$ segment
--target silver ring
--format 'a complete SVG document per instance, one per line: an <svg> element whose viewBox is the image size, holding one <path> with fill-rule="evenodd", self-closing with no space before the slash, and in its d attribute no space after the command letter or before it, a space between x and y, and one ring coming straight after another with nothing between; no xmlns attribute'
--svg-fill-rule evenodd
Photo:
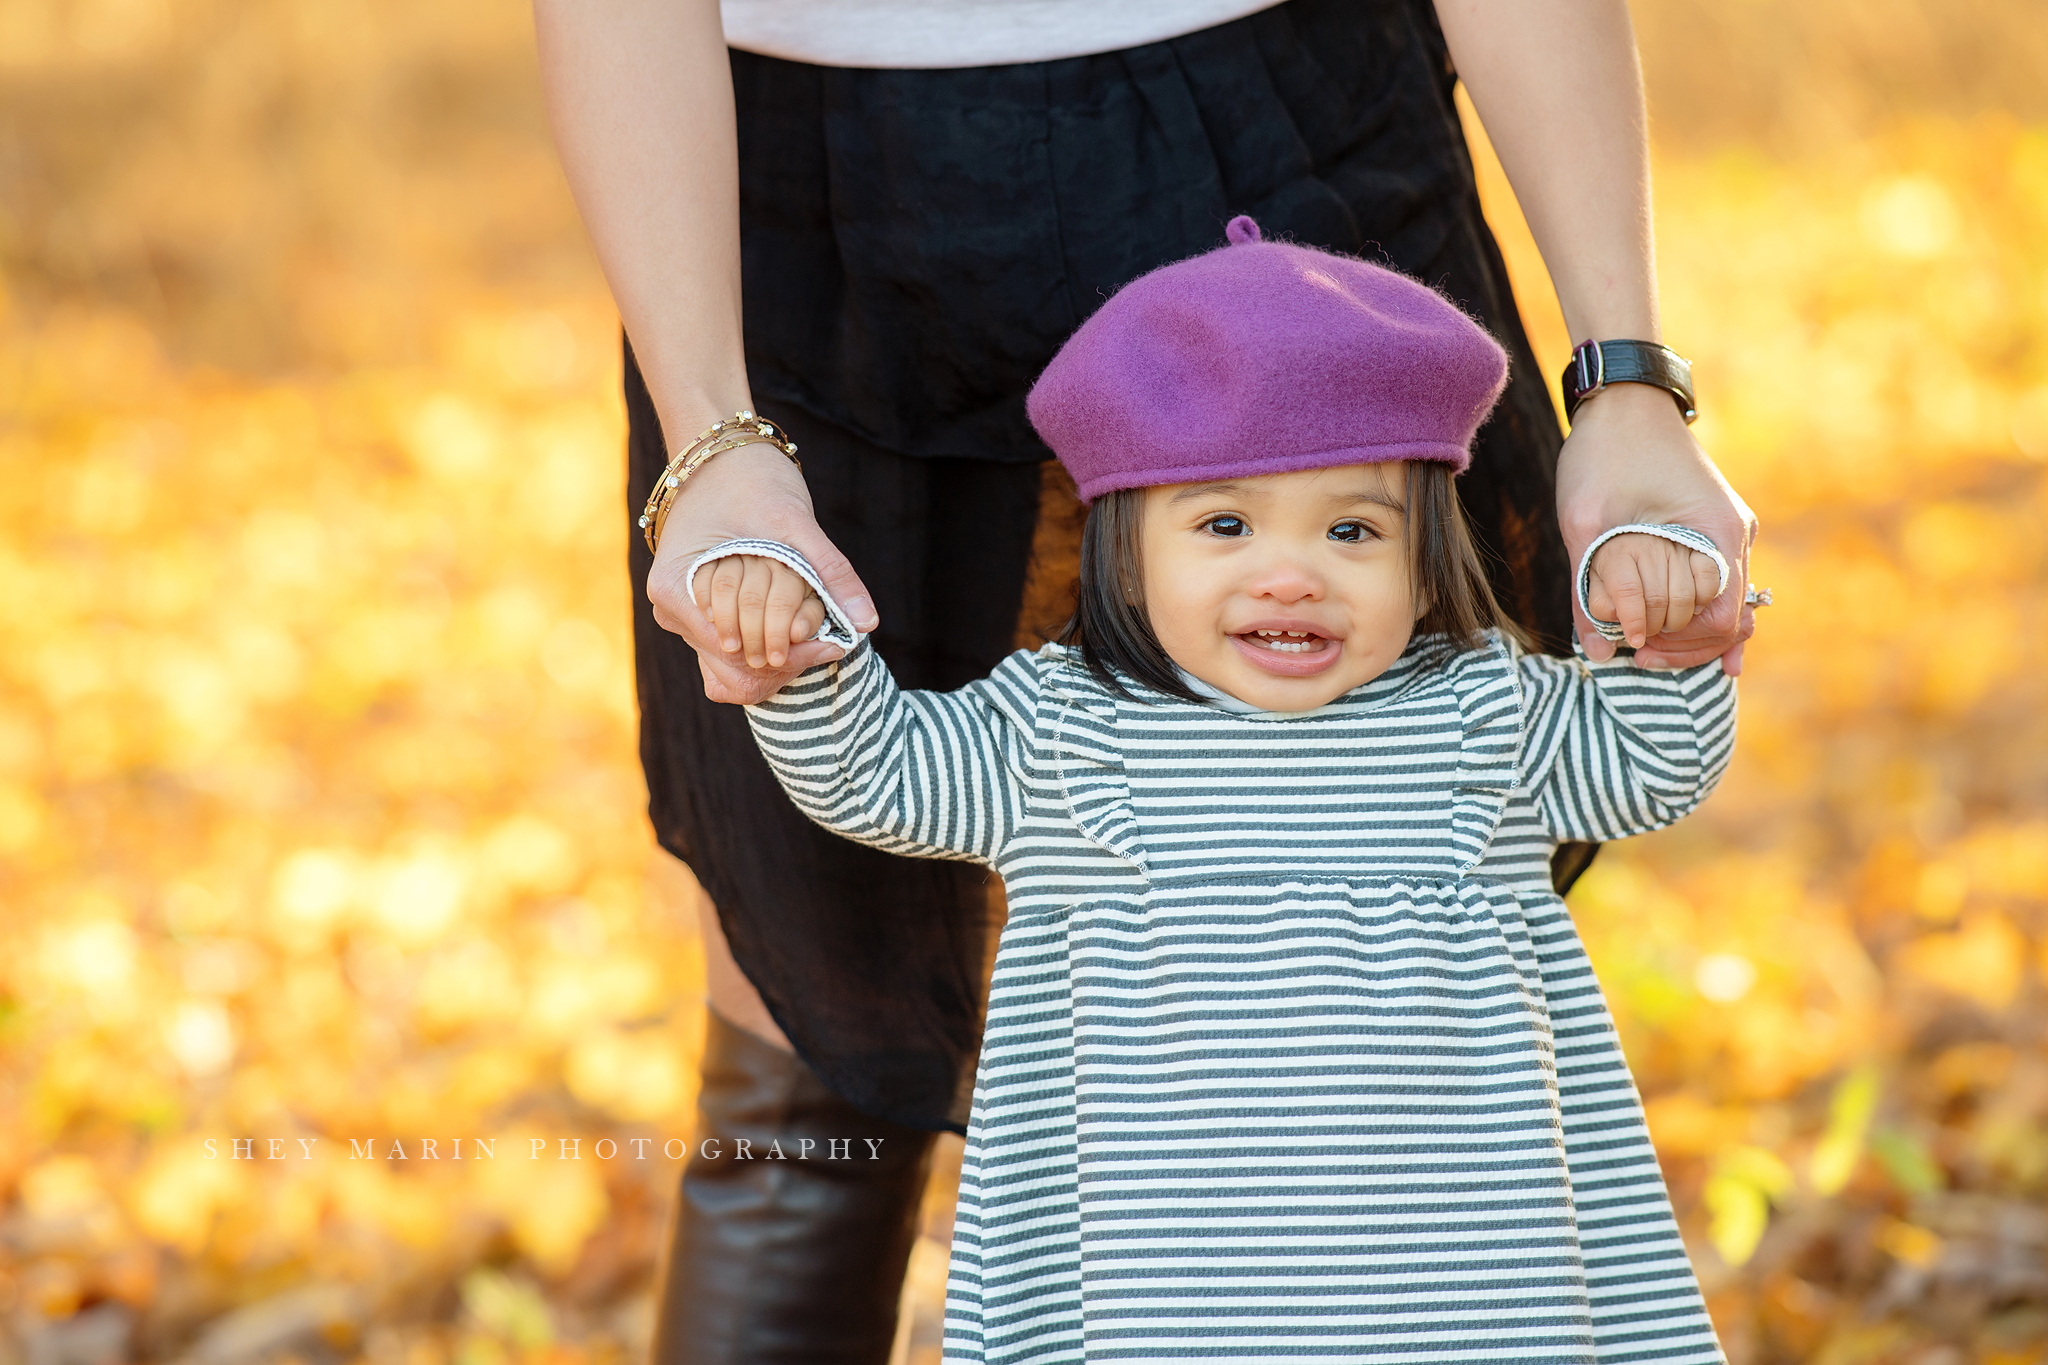
<svg viewBox="0 0 2048 1365"><path fill-rule="evenodd" d="M1744 598L1745 605L1754 606L1769 606L1773 604L1772 592L1769 588L1758 589L1753 585L1749 585Z"/></svg>

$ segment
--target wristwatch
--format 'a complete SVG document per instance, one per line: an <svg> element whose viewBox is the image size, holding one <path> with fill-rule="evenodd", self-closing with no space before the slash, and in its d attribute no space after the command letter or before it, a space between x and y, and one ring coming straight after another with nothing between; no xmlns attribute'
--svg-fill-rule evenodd
<svg viewBox="0 0 2048 1365"><path fill-rule="evenodd" d="M1588 341L1578 345L1560 381L1568 421L1583 401L1610 384L1628 382L1648 384L1669 391L1688 425L1698 417L1689 361L1661 344L1635 340Z"/></svg>

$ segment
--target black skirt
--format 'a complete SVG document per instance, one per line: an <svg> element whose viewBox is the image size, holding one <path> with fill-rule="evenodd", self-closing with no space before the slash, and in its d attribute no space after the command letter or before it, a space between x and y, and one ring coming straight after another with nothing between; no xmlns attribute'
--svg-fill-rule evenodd
<svg viewBox="0 0 2048 1365"><path fill-rule="evenodd" d="M1561 435L1483 217L1451 93L1455 79L1429 0L1292 0L1242 20L1125 52L1014 66L916 72L825 68L735 52L747 362L757 405L797 436L822 525L874 591L883 624L875 642L906 687L955 687L984 673L1011 647L1040 508L1039 462L1050 456L1024 418L1024 394L1061 342L1115 289L1150 268L1220 246L1226 220L1250 213L1267 236L1362 255L1436 285L1492 330L1512 356L1508 393L1480 434L1460 489L1506 605L1555 649L1569 641L1568 567L1556 525L1553 476ZM809 826L772 782L737 708L707 703L690 648L655 625L643 594L635 613L642 754L659 841L691 865L717 907L734 955L803 1059L856 1107L911 1126L963 1128L990 948L987 875L978 867L892 858ZM629 514L635 517L668 447L628 350L625 383L630 426ZM636 584L649 562L637 531L630 538Z"/></svg>

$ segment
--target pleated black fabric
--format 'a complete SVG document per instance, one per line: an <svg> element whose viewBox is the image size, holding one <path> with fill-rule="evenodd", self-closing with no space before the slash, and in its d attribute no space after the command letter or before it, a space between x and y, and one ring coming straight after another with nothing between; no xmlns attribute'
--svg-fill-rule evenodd
<svg viewBox="0 0 2048 1365"><path fill-rule="evenodd" d="M1268 235L1377 259L1440 288L1491 329L1511 353L1510 390L1480 435L1460 489L1508 607L1555 649L1569 640L1568 566L1555 523L1553 474L1561 435L1481 213L1451 95L1454 79L1429 0L1293 0L1240 21L1124 52L1015 66L932 71L835 70L733 52L741 157L741 205L748 368L757 403L797 435L824 526L875 590L884 625L877 645L905 686L946 688L988 671L1008 652L1038 503L1036 463L1049 455L1024 419L1023 395L1064 338L1114 290L1150 268L1220 246L1225 221L1247 212ZM913 1126L960 1128L978 1032L987 929L978 871L860 850L808 825L783 798L754 750L739 710L705 703L691 651L655 626L643 597L635 621L650 809L662 844L690 862L716 903L736 957L799 1052L837 1092L868 1112ZM660 469L666 444L628 353L626 386L631 429L631 513ZM645 579L646 555L634 535L634 581Z"/></svg>

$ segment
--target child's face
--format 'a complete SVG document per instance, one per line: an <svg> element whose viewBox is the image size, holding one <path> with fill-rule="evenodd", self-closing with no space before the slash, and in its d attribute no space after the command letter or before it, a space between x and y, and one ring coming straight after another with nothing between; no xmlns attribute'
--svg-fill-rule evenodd
<svg viewBox="0 0 2048 1365"><path fill-rule="evenodd" d="M1276 711L1304 711L1325 704L1378 676L1405 651L1418 613L1410 564L1405 506L1406 462L1259 475L1222 482L1166 485L1147 489L1142 522L1144 593L1151 624L1167 655L1193 676L1253 706Z"/></svg>

